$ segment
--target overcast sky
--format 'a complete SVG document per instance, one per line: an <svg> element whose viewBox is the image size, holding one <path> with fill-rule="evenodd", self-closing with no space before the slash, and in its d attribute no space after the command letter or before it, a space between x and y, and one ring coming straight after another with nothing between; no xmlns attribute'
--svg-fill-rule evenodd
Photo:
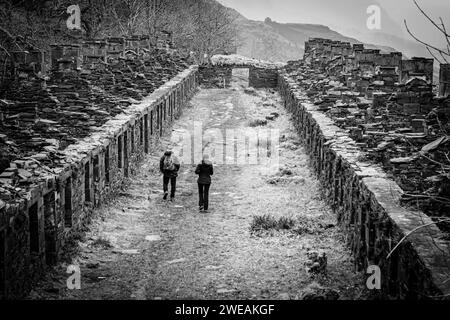
<svg viewBox="0 0 450 320"><path fill-rule="evenodd" d="M264 20L267 16L278 22L311 23L327 25L338 31L350 36L355 36L367 19L368 15L366 11L369 5L376 4L382 8L383 12L381 19L382 23L382 31L400 36L407 37L402 19L406 19L416 34L428 40L432 39L436 43L444 44L444 38L437 39L434 27L419 13L412 0L218 0L224 5L234 8L246 17L253 20ZM418 0L418 2L429 14L435 18L442 16L450 31L450 0Z"/></svg>

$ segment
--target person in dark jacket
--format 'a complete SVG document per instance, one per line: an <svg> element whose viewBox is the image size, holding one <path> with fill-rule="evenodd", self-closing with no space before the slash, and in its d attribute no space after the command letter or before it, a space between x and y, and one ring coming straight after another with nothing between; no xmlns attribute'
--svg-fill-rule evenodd
<svg viewBox="0 0 450 320"><path fill-rule="evenodd" d="M180 168L180 163L177 158L172 151L168 150L163 155L160 160L160 170L163 175L163 187L164 195L163 199L166 200L168 196L168 187L169 181L171 185L170 200L173 201L175 196L176 186L176 179L178 175L178 172Z"/></svg>
<svg viewBox="0 0 450 320"><path fill-rule="evenodd" d="M211 161L209 161L209 155L204 155L201 163L197 165L195 173L199 175L198 181L199 199L199 207L200 211L204 210L206 213L208 209L209 199L209 191L211 183L211 175L213 175L213 166Z"/></svg>

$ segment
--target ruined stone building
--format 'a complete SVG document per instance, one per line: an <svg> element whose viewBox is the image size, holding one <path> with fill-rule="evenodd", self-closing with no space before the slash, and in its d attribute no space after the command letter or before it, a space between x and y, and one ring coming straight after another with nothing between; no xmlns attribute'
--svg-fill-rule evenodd
<svg viewBox="0 0 450 320"><path fill-rule="evenodd" d="M53 46L50 53L37 52L17 53L0 93L0 295L8 297L22 296L45 269L59 262L65 242L88 223L92 210L112 197L126 179L131 176L145 154L150 153L199 85L221 88L230 86L233 68L249 68L249 86L277 89L310 156L312 164L323 186L323 192L335 211L355 258L355 267L362 271L370 265L380 265L383 277L383 293L398 298L438 296L450 292L449 224L435 222L438 217L448 217L450 203L435 199L450 199L450 186L447 155L450 150L450 141L445 133L450 131L450 66L441 65L438 95L433 92L433 60L424 58L402 59L401 52L383 53L379 50L366 49L364 45L314 38L306 42L304 59L282 66L230 61L200 67L191 65L166 43L153 48L144 36L127 38L92 39L76 44ZM399 240L416 229L401 246ZM49 56L50 66L45 63L44 55Z"/></svg>
<svg viewBox="0 0 450 320"><path fill-rule="evenodd" d="M355 266L362 271L370 265L380 265L383 276L383 292L392 297L411 298L428 298L448 293L449 287L446 274L450 268L449 223L438 223L440 218L449 218L450 203L441 199L450 199L450 182L448 174L450 143L447 134L450 129L450 98L448 94L449 65L441 65L439 89L439 96L433 93L433 59L422 58L402 59L402 54L397 52L382 55L379 50L364 49L364 45L356 44L349 51L347 43L337 43L331 40L313 38L305 44L305 55L303 61L291 62L279 75L279 90L310 155L318 175L324 186L324 192L337 214L340 222L348 236L348 241L356 259ZM409 235L410 244L394 247L405 234Z"/></svg>
<svg viewBox="0 0 450 320"><path fill-rule="evenodd" d="M87 40L76 44L54 45L48 53L35 51L15 52L7 76L3 79L0 91L0 297L19 297L26 293L47 267L54 265L59 261L65 242L82 229L87 222L93 209L114 195L124 180L131 175L145 154L152 152L156 143L179 113L196 88L198 67L191 66L163 41L156 47L151 47L146 36ZM51 62L48 71L43 55L48 55Z"/></svg>

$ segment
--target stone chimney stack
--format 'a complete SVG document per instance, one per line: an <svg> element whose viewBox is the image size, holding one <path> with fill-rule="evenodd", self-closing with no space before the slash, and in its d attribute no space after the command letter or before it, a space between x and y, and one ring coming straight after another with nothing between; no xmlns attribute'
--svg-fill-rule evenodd
<svg viewBox="0 0 450 320"><path fill-rule="evenodd" d="M441 64L440 67L439 89L439 94L441 97L445 97L449 95L450 95L450 64Z"/></svg>
<svg viewBox="0 0 450 320"><path fill-rule="evenodd" d="M81 68L82 64L82 58L80 45L76 44L60 44L58 45L51 45L51 65L53 71L72 70L76 70Z"/></svg>

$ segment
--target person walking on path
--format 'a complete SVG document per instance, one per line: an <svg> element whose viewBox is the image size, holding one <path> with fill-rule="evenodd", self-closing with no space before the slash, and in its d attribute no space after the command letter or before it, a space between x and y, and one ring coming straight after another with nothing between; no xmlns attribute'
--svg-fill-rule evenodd
<svg viewBox="0 0 450 320"><path fill-rule="evenodd" d="M178 172L180 168L180 163L176 156L175 156L171 150L167 150L161 158L160 161L160 170L163 175L163 187L164 195L163 199L167 201L168 193L168 187L169 181L171 185L170 200L173 201L175 197L176 185L176 179L178 175Z"/></svg>
<svg viewBox="0 0 450 320"><path fill-rule="evenodd" d="M211 161L209 161L209 156L205 154L201 163L197 165L195 172L199 176L198 178L199 202L199 210L207 212L208 208L209 200L209 191L211 183L211 175L213 175L213 166Z"/></svg>

